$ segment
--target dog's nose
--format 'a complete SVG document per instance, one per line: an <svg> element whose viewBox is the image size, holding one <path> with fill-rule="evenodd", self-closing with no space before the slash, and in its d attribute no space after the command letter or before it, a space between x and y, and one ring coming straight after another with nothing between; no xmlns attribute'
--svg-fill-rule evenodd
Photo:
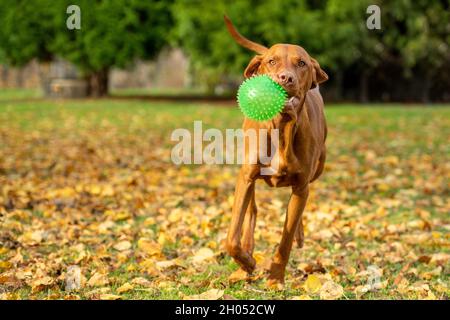
<svg viewBox="0 0 450 320"><path fill-rule="evenodd" d="M293 75L289 72L283 72L278 75L278 79L279 78L281 84L292 84L293 82Z"/></svg>

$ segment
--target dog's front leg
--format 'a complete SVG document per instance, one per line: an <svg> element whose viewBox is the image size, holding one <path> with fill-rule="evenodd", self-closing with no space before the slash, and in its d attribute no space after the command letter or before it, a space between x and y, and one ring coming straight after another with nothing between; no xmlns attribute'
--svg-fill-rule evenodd
<svg viewBox="0 0 450 320"><path fill-rule="evenodd" d="M304 210L309 192L308 186L304 186L302 187L293 187L292 194L288 206L281 242L277 249L270 268L269 275L269 284L284 283L285 270L289 257L295 233L302 217L303 210Z"/></svg>
<svg viewBox="0 0 450 320"><path fill-rule="evenodd" d="M283 112L283 116L287 119L283 122L282 129L282 141L281 152L283 155L284 160L287 167L285 169L286 172L296 172L301 169L300 165L294 151L294 138L296 133L297 123L299 115L299 111L301 108L300 104L301 104L300 100L296 97L292 97L285 105Z"/></svg>
<svg viewBox="0 0 450 320"><path fill-rule="evenodd" d="M255 261L249 252L243 249L241 245L241 241L242 227L247 209L254 194L254 186L255 182L253 178L246 172L245 167L242 167L240 171L235 191L233 210L230 227L227 238L227 251L243 269L249 273L253 272L255 265Z"/></svg>

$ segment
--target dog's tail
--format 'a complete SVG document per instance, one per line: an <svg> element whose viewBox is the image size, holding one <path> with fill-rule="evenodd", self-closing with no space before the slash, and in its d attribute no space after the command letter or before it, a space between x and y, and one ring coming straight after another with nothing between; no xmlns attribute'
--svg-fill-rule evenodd
<svg viewBox="0 0 450 320"><path fill-rule="evenodd" d="M234 26L229 18L225 15L224 16L224 20L228 30L231 35L236 41L238 44L259 54L264 54L268 49L264 46L254 42L246 38L239 33Z"/></svg>

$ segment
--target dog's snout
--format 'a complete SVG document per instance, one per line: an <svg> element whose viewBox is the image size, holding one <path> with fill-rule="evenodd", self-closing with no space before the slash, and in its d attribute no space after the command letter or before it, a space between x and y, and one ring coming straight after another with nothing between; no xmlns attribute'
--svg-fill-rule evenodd
<svg viewBox="0 0 450 320"><path fill-rule="evenodd" d="M286 84L284 85L292 84L294 80L292 73L288 72L283 72L279 74L278 73L278 77L281 84Z"/></svg>

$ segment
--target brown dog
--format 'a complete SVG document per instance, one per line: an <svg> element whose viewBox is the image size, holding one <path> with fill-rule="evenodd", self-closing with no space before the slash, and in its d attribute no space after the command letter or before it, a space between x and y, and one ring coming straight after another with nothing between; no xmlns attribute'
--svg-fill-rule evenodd
<svg viewBox="0 0 450 320"><path fill-rule="evenodd" d="M268 48L247 39L238 33L226 15L225 22L230 33L239 44L259 54L251 60L244 73L245 78L255 75L266 74L285 88L290 98L286 104L281 114L269 121L258 122L245 118L242 130L255 129L279 130L278 159L278 169L271 175L261 175L261 167L268 167L259 161L255 164L249 164L248 160L242 165L236 185L232 217L227 239L227 251L244 270L250 273L255 269L255 261L252 255L254 247L254 232L257 209L255 201L255 180L262 179L271 187L292 186L292 192L289 202L281 241L275 253L269 272L269 284L283 283L292 244L295 237L300 248L303 244L303 233L302 214L307 200L310 183L319 177L323 170L326 155L325 144L327 129L323 109L323 101L317 85L329 79L327 75L313 58L300 46L288 44L277 44ZM255 150L250 150L246 142L245 160L258 154ZM270 136L266 140L267 146L271 145Z"/></svg>

